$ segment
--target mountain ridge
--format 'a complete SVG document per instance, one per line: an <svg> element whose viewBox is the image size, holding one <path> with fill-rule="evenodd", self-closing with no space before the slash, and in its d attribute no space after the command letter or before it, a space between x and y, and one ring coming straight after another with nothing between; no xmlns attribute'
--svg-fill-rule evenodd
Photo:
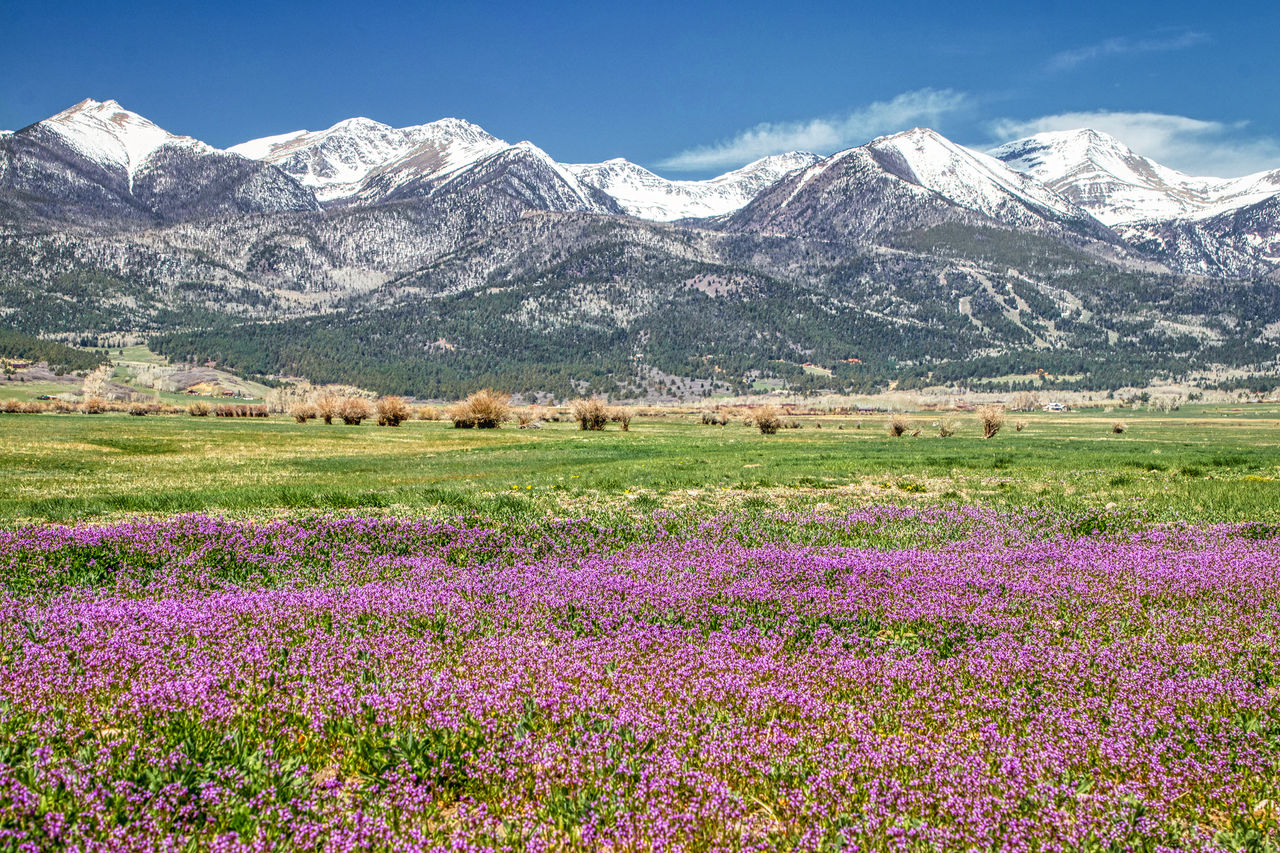
<svg viewBox="0 0 1280 853"><path fill-rule="evenodd" d="M561 393L640 387L745 388L780 381L817 388L803 362L835 363L830 381L847 388L909 372L921 380L936 370L958 377L992 364L1009 373L1050 365L1097 384L1157 371L1273 371L1280 339L1280 194L1267 194L1270 172L1220 190L1243 205L1196 218L1103 222L1091 211L1100 179L1126 205L1135 191L1122 174L1102 178L1086 146L1026 144L987 155L921 127L827 155L778 154L709 180L671 181L620 157L597 164L564 164L528 140L510 144L459 118L398 129L359 117L320 131L292 131L221 150L165 131L113 102L92 102L0 137L0 325L61 340L147 339L176 357L213 361L251 372L352 378L405 392L454 393L475 382L554 386ZM1141 192L1183 192L1176 180L1130 151L1130 172L1167 177ZM1051 153L1058 178L1030 175Z"/></svg>

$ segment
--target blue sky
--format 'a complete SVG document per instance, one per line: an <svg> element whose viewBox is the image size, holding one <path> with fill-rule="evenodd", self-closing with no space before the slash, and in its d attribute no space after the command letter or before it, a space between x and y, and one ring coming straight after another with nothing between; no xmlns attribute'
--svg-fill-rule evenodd
<svg viewBox="0 0 1280 853"><path fill-rule="evenodd" d="M1273 2L952 3L938 2L510 3L259 2L39 3L0 0L0 127L21 128L85 98L114 99L170 130L221 146L298 128L320 129L357 114L402 127L446 116L464 117L511 141L530 139L563 162L589 162L621 155L670 176L695 177L717 173L773 151L802 148L824 154L915 125L933 126L956 141L980 147L1035 130L1092 124L1171 166L1202 174L1236 175L1280 164L1280 4Z"/></svg>

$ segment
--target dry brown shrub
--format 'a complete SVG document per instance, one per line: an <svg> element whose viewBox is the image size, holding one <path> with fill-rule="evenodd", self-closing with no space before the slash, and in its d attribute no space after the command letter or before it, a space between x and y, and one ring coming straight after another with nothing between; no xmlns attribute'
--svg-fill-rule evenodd
<svg viewBox="0 0 1280 853"><path fill-rule="evenodd" d="M1015 431L1020 432L1027 426L1027 422L1024 420L1017 420L1014 425Z"/></svg>
<svg viewBox="0 0 1280 853"><path fill-rule="evenodd" d="M890 419L887 426L888 433L892 437L900 437L910 430L910 422L903 414L893 414Z"/></svg>
<svg viewBox="0 0 1280 853"><path fill-rule="evenodd" d="M362 421L371 415L370 406L364 398L349 396L342 399L339 405L338 414L345 425L360 425Z"/></svg>
<svg viewBox="0 0 1280 853"><path fill-rule="evenodd" d="M769 435L776 434L783 424L775 407L766 405L752 412L752 421L762 434Z"/></svg>
<svg viewBox="0 0 1280 853"><path fill-rule="evenodd" d="M313 403L318 417L322 418L325 424L332 424L334 418L339 416L343 400L336 394L327 391L318 395Z"/></svg>
<svg viewBox="0 0 1280 853"><path fill-rule="evenodd" d="M189 415L199 417L207 417L213 409L207 401L194 401L188 405L187 410Z"/></svg>
<svg viewBox="0 0 1280 853"><path fill-rule="evenodd" d="M303 423L316 417L316 409L314 405L307 403L296 403L290 408L289 413L297 423Z"/></svg>
<svg viewBox="0 0 1280 853"><path fill-rule="evenodd" d="M497 428L510 419L511 408L508 395L489 389L482 389L469 396L466 400L448 408L447 415L453 422L455 428L467 428L490 429Z"/></svg>
<svg viewBox="0 0 1280 853"><path fill-rule="evenodd" d="M937 425L938 431L938 435L943 438L950 437L956 433L956 425L954 420L948 418L939 421Z"/></svg>
<svg viewBox="0 0 1280 853"><path fill-rule="evenodd" d="M576 400L571 403L571 410L573 418L578 422L580 430L588 431L596 431L603 430L610 419L609 409L603 401L595 398L584 398Z"/></svg>
<svg viewBox="0 0 1280 853"><path fill-rule="evenodd" d="M988 439L994 436L1004 426L1005 418L1003 407L996 405L981 406L977 411L984 439Z"/></svg>
<svg viewBox="0 0 1280 853"><path fill-rule="evenodd" d="M399 426L401 422L411 419L412 414L410 408L402 397L396 396L388 396L379 399L376 404L377 416L377 422L379 426Z"/></svg>
<svg viewBox="0 0 1280 853"><path fill-rule="evenodd" d="M1115 434L1123 434L1127 430L1127 426L1123 421L1118 421L1112 424L1111 431Z"/></svg>
<svg viewBox="0 0 1280 853"><path fill-rule="evenodd" d="M439 407L429 405L420 407L416 411L416 416L419 420L428 421L437 421L441 420L443 413Z"/></svg>
<svg viewBox="0 0 1280 853"><path fill-rule="evenodd" d="M626 406L615 406L610 411L610 419L619 424L622 431L629 431L629 427L633 416L633 412L631 408Z"/></svg>
<svg viewBox="0 0 1280 853"><path fill-rule="evenodd" d="M84 401L81 407L82 412L86 414L100 414L108 411L108 405L106 401L98 397L90 397Z"/></svg>
<svg viewBox="0 0 1280 853"><path fill-rule="evenodd" d="M517 421L520 426L526 426L538 419L533 410L528 407L524 407L514 410L514 414Z"/></svg>
<svg viewBox="0 0 1280 853"><path fill-rule="evenodd" d="M128 404L128 414L135 416L146 416L149 412L149 408L147 404L138 402Z"/></svg>
<svg viewBox="0 0 1280 853"><path fill-rule="evenodd" d="M7 399L0 406L0 411L7 413L20 413L24 410L21 402L15 399Z"/></svg>

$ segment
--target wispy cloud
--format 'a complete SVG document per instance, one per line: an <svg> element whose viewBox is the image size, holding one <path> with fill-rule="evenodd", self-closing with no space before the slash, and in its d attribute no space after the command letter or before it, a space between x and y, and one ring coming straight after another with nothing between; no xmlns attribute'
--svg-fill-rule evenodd
<svg viewBox="0 0 1280 853"><path fill-rule="evenodd" d="M1057 71L1069 70L1088 62L1112 57L1136 54L1172 51L1188 48L1208 41L1208 36L1203 33L1189 31L1174 35L1146 37L1142 38L1122 37L1110 38L1098 43L1064 51L1056 54L1048 61L1047 66L1050 70Z"/></svg>
<svg viewBox="0 0 1280 853"><path fill-rule="evenodd" d="M1249 133L1247 122L1228 122L1204 120L1175 115L1146 112L1093 111L1064 113L1027 120L1002 119L993 123L990 127L995 138L1003 141L1042 132L1091 128L1114 136L1130 148L1162 164L1195 175L1234 177L1280 167L1280 139Z"/></svg>
<svg viewBox="0 0 1280 853"><path fill-rule="evenodd" d="M739 166L768 155L798 150L826 154L864 142L878 135L903 130L915 125L937 125L946 116L964 107L968 101L966 94L950 90L921 89L900 94L891 100L875 102L842 116L813 119L799 122L761 123L719 143L687 149L663 161L659 166L678 171L691 171Z"/></svg>

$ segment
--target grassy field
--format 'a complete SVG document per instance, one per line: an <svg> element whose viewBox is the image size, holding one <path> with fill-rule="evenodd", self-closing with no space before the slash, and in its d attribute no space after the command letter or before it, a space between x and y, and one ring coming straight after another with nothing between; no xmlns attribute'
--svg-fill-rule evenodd
<svg viewBox="0 0 1280 853"><path fill-rule="evenodd" d="M911 417L923 435L889 438L882 416L805 418L803 428L765 437L744 425L702 426L690 418L636 419L630 432L585 433L564 422L536 430L456 431L446 422L409 422L396 429L296 423L280 416L265 420L109 415L0 415L0 521L7 522L72 520L195 511L246 514L346 509L404 512L565 515L632 510L821 509L891 502L1043 507L1069 511L1112 507L1139 512L1154 520L1234 521L1275 519L1280 502L1280 406L1189 408L1170 414L1081 412L1014 415L994 439L982 440L973 416L960 416L957 435L938 438L932 414ZM1122 435L1110 431L1118 417L1129 427Z"/></svg>

